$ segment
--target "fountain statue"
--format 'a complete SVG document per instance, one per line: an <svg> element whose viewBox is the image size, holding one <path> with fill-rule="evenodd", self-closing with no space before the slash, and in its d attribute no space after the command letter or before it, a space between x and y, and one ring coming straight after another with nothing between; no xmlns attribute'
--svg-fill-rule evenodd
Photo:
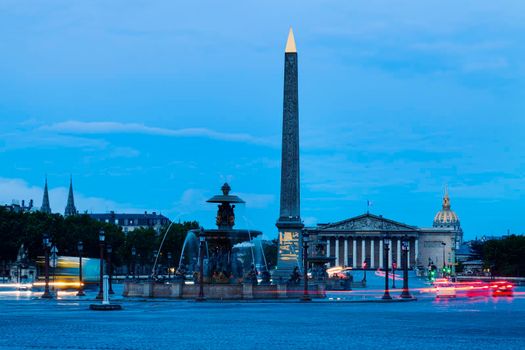
<svg viewBox="0 0 525 350"><path fill-rule="evenodd" d="M249 243L256 237L263 234L259 231L240 229L234 229L235 221L235 204L241 203L245 203L242 199L237 196L230 194L231 188L226 182L221 188L222 194L214 196L206 201L209 203L218 203L218 208L216 218L217 229L204 229L198 232L198 237L204 237L207 247L207 265L204 271L204 279L211 282L222 283L238 283L246 280L250 282L257 282L257 272L255 269L255 263L252 259L253 254L243 254L235 249L236 247L244 244L253 249L253 244Z"/></svg>
<svg viewBox="0 0 525 350"><path fill-rule="evenodd" d="M314 234L309 234L312 239L311 244L313 248L308 258L308 262L312 265L311 269L312 281L317 282L324 283L328 280L328 275L326 271L326 267L327 263L332 263L335 261L335 257L326 257L326 242L321 241L318 236Z"/></svg>

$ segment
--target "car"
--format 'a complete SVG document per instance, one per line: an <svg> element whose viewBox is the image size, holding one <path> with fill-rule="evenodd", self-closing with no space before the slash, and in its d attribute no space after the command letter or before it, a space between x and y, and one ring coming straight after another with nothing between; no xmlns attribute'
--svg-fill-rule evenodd
<svg viewBox="0 0 525 350"><path fill-rule="evenodd" d="M490 287L488 283L480 281L469 281L467 282L460 282L456 283L456 291L458 295L463 296L470 298L475 297L490 297Z"/></svg>
<svg viewBox="0 0 525 350"><path fill-rule="evenodd" d="M492 292L492 296L494 297L498 297L502 296L507 297L512 297L513 295L514 285L511 283L507 281L495 281L490 283L490 289Z"/></svg>
<svg viewBox="0 0 525 350"><path fill-rule="evenodd" d="M456 296L456 286L448 280L446 279L437 279L434 283L436 298L455 298Z"/></svg>

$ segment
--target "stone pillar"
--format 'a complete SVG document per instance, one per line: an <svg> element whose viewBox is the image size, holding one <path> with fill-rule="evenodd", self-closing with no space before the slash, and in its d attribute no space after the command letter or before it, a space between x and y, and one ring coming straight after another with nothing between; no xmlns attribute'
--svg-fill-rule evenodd
<svg viewBox="0 0 525 350"><path fill-rule="evenodd" d="M379 268L384 268L384 252L383 243L383 239L380 239L379 242Z"/></svg>
<svg viewBox="0 0 525 350"><path fill-rule="evenodd" d="M243 283L242 286L242 298L245 299L254 299L253 290L254 287L252 283Z"/></svg>
<svg viewBox="0 0 525 350"><path fill-rule="evenodd" d="M144 282L143 287L143 297L153 297L153 282Z"/></svg>
<svg viewBox="0 0 525 350"><path fill-rule="evenodd" d="M339 259L339 237L336 237L335 240L335 266L339 266L341 265Z"/></svg>
<svg viewBox="0 0 525 350"><path fill-rule="evenodd" d="M277 297L280 298L287 298L287 284L278 284L277 287Z"/></svg>
<svg viewBox="0 0 525 350"><path fill-rule="evenodd" d="M348 263L348 240L346 237L344 240L344 260L343 265L345 265L345 267Z"/></svg>
<svg viewBox="0 0 525 350"><path fill-rule="evenodd" d="M355 268L357 267L357 242L355 236L353 239L353 262L352 267Z"/></svg>
<svg viewBox="0 0 525 350"><path fill-rule="evenodd" d="M370 267L371 269L375 268L375 261L374 243L374 239L373 237L370 241Z"/></svg>
<svg viewBox="0 0 525 350"><path fill-rule="evenodd" d="M419 254L419 249L418 244L419 246L419 241L416 237L415 241L414 246L415 257L414 258L416 266L417 266L418 262Z"/></svg>
<svg viewBox="0 0 525 350"><path fill-rule="evenodd" d="M300 241L303 225L300 215L300 190L299 125L298 94L298 60L296 47L292 30L290 29L285 51L283 109L281 175L280 200L280 216L276 223L279 234L279 247L276 268L273 272L273 279L287 279L301 260L299 254L301 250Z"/></svg>
<svg viewBox="0 0 525 350"><path fill-rule="evenodd" d="M366 242L365 238L362 239L361 250L361 259L362 261L360 262L362 267L364 261L366 261Z"/></svg>
<svg viewBox="0 0 525 350"><path fill-rule="evenodd" d="M177 281L170 284L170 296L174 298L182 298L183 294L183 289L184 283L181 281Z"/></svg>
<svg viewBox="0 0 525 350"><path fill-rule="evenodd" d="M326 257L330 257L330 237L327 237L326 240ZM329 262L327 263L328 267L331 267L331 263Z"/></svg>
<svg viewBox="0 0 525 350"><path fill-rule="evenodd" d="M401 239L398 239L397 242L397 254L396 261L399 267L401 268L403 267L402 264L401 251Z"/></svg>

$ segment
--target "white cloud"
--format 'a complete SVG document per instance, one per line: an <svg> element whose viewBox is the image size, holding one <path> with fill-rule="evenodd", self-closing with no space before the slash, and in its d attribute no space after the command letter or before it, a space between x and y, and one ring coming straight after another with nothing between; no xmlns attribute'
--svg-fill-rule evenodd
<svg viewBox="0 0 525 350"><path fill-rule="evenodd" d="M132 158L137 157L140 155L140 151L136 149L129 147L117 147L111 151L109 155L110 158Z"/></svg>
<svg viewBox="0 0 525 350"><path fill-rule="evenodd" d="M256 137L246 133L225 133L206 128L194 128L172 129L147 126L143 124L134 123L104 122L85 122L72 120L39 127L42 130L70 134L103 134L126 133L154 135L173 137L202 137L217 140L225 141L242 142L261 145L274 146L275 144L274 140Z"/></svg>
<svg viewBox="0 0 525 350"><path fill-rule="evenodd" d="M27 148L32 148L36 146L51 147L66 147L88 149L93 149L97 150L106 148L108 146L108 142L104 140L69 135L53 134L47 132L43 132L37 129L29 132L20 132L5 134L1 135L1 136L5 143L4 147L0 147L0 152L12 149Z"/></svg>
<svg viewBox="0 0 525 350"><path fill-rule="evenodd" d="M275 195L271 194L246 193L237 193L238 196L246 202L246 208L266 208L275 201Z"/></svg>
<svg viewBox="0 0 525 350"><path fill-rule="evenodd" d="M204 190L195 188L189 188L182 193L178 201L175 203L173 211L177 213L177 217L183 217L197 212L215 210L215 208L205 201L209 199L206 195Z"/></svg>

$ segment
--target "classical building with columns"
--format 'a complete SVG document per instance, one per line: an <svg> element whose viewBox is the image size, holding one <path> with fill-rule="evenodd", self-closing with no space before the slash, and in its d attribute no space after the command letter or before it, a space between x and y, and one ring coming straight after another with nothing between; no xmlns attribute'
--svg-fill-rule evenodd
<svg viewBox="0 0 525 350"><path fill-rule="evenodd" d="M453 265L455 261L455 252L461 243L463 236L458 217L450 208L450 200L446 191L442 208L436 215L432 227L422 228L402 223L369 213L333 223L325 224L319 224L315 227L306 227L304 232L326 242L326 254L330 257L335 257L334 266L347 266L361 269L366 261L366 269L384 268L386 260L384 254L384 238L388 237L390 241L388 261L397 263L398 268L402 267L401 251L403 238L408 240L409 259L408 260L409 268L423 268L432 263L440 268L445 265Z"/></svg>

